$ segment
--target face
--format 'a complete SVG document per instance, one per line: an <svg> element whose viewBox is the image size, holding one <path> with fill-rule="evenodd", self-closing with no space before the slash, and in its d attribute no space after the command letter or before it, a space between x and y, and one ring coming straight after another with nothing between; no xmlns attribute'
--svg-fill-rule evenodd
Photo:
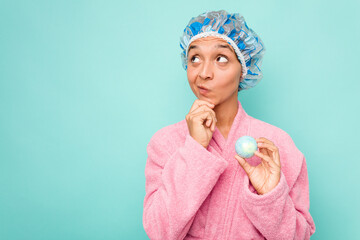
<svg viewBox="0 0 360 240"><path fill-rule="evenodd" d="M189 47L187 65L188 63L187 76L190 87L198 99L209 101L217 105L233 97L237 97L239 83L242 71L240 63L232 47L223 39L211 36L198 39L192 42ZM201 87L208 89L209 90L202 90Z"/></svg>

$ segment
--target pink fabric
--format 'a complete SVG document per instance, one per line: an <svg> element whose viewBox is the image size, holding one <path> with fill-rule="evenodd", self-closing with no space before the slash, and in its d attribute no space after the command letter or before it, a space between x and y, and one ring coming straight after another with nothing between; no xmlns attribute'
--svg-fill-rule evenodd
<svg viewBox="0 0 360 240"><path fill-rule="evenodd" d="M150 239L232 239L308 239L315 231L315 225L312 217L309 212L309 186L306 161L304 156L295 145L291 137L282 129L247 115L238 100L238 111L226 140L216 128L207 150L190 136L185 119L179 122L163 128L156 132L151 139L147 147L148 156L145 168L146 183L145 188L146 192L143 209L143 226ZM272 191L259 196L251 184L247 175L234 157L236 140L243 135L248 135L255 138L264 137L274 142L279 149L281 165L281 178L277 186ZM262 161L255 155L247 160L250 164L256 165Z"/></svg>

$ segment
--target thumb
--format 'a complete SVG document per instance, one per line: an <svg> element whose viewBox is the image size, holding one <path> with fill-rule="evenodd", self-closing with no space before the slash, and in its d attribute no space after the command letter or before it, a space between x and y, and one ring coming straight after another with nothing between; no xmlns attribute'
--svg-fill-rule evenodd
<svg viewBox="0 0 360 240"><path fill-rule="evenodd" d="M252 166L243 158L238 155L235 155L235 157L238 161L241 166L245 171L248 175L249 174L252 168Z"/></svg>

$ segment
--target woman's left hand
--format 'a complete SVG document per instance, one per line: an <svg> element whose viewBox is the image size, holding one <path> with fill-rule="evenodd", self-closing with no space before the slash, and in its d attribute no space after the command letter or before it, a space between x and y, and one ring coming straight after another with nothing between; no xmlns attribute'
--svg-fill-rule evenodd
<svg viewBox="0 0 360 240"><path fill-rule="evenodd" d="M262 195L270 191L275 188L280 180L281 170L281 166L279 153L278 149L273 142L263 137L261 137L256 139L258 146L259 151L255 151L255 155L261 158L262 162L256 166L251 166L245 159L240 157L239 155L235 155L235 157L238 161L247 174L253 186L258 194Z"/></svg>

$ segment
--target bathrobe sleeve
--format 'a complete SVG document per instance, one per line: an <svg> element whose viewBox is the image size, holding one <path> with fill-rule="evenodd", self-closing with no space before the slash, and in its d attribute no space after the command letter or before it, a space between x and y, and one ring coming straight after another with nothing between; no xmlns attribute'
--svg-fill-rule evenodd
<svg viewBox="0 0 360 240"><path fill-rule="evenodd" d="M160 239L164 240L169 239L173 240L178 239L183 239L189 230L195 217L196 213L215 185L219 177L229 164L225 159L210 152L188 134L187 134L184 144L172 153L167 152L166 141L153 137L150 141L147 147L148 156L145 168L145 176L146 180L145 187L146 192L143 209L143 225L147 234L150 239Z"/></svg>
<svg viewBox="0 0 360 240"><path fill-rule="evenodd" d="M282 169L280 180L277 186L269 192L263 195L258 195L256 191L251 191L250 188L251 183L247 175L244 177L245 183L243 208L248 217L256 228L258 229L267 240L292 239L298 240L309 239L311 235L315 232L315 224L309 212L310 203L309 202L309 185L306 161L304 155L301 154L301 169L292 188L290 190Z"/></svg>

